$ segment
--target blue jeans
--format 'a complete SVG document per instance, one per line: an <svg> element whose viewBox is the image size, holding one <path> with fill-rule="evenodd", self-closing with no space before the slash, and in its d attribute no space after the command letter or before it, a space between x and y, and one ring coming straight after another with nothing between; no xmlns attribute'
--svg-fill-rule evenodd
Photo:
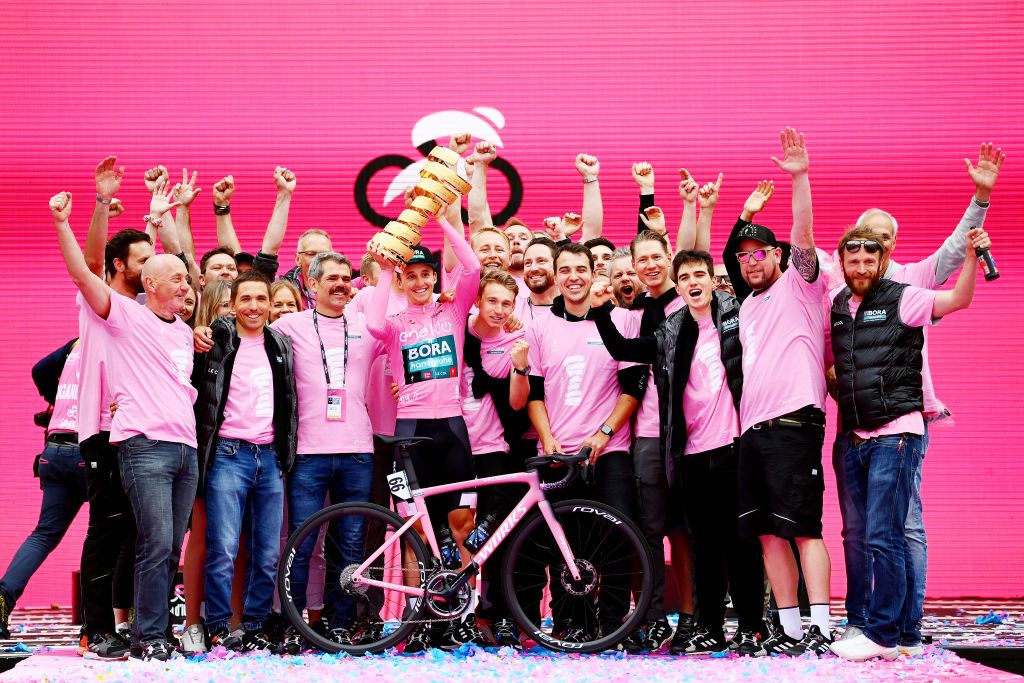
<svg viewBox="0 0 1024 683"><path fill-rule="evenodd" d="M843 524L842 532L847 583L846 606L848 624L864 629L866 622L872 582L871 562L864 537L865 521L848 496L845 480L844 463L848 442L845 433L838 433L833 448L833 463ZM915 472L911 501L906 523L906 531L914 590L912 600L908 600L900 641L900 645L918 645L921 641L921 623L923 616L926 587L927 561L927 540L924 525L921 492L923 462L929 443L929 432L926 424L921 453L922 463Z"/></svg>
<svg viewBox="0 0 1024 683"><path fill-rule="evenodd" d="M345 454L298 455L288 479L288 509L290 533L294 533L308 518L321 510L325 496L329 493L331 504L369 501L373 469L372 453L349 453ZM328 530L330 537L325 540L324 551L328 558L325 586L337 585L337 579L340 569L362 561L364 553L364 537L363 520L351 516ZM300 611L305 608L310 559L316 542L316 536L311 534L297 551L292 565L291 584L293 601ZM349 627L355 613L355 605L351 599L341 598L326 590L324 612L328 628Z"/></svg>
<svg viewBox="0 0 1024 683"><path fill-rule="evenodd" d="M125 440L119 444L119 462L123 486L132 506L137 525L135 572L135 622L132 638L134 647L157 641L165 641L169 615L169 598L180 559L181 547L194 501L198 478L197 449L181 443L152 440L140 435Z"/></svg>
<svg viewBox="0 0 1024 683"><path fill-rule="evenodd" d="M11 606L21 597L29 580L49 554L55 549L87 499L85 472L85 464L82 459L77 445L47 443L44 451L38 458L37 472L43 494L38 524L16 552L0 582L0 591Z"/></svg>
<svg viewBox="0 0 1024 683"><path fill-rule="evenodd" d="M259 445L235 439L218 439L214 456L208 469L205 493L207 520L205 576L206 620L211 633L229 629L232 614L231 603L232 577L244 518L246 522L247 549L249 557L245 587L242 626L247 631L262 630L272 605L277 565L280 555L280 532L283 521L284 483L273 444Z"/></svg>
<svg viewBox="0 0 1024 683"><path fill-rule="evenodd" d="M923 440L922 436L902 434L869 439L856 444L850 438L844 464L845 485L851 508L864 523L864 534L870 559L874 585L868 605L864 633L874 642L887 647L897 646L900 637L909 600L913 600L916 590L906 535L906 522L912 496L914 479L920 467Z"/></svg>

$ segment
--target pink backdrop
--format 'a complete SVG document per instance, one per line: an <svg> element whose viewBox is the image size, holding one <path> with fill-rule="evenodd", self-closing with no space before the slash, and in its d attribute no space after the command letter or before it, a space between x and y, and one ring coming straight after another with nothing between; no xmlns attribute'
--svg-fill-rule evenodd
<svg viewBox="0 0 1024 683"><path fill-rule="evenodd" d="M217 5L134 7L87 2L7 3L0 8L5 58L1 71L0 249L8 276L0 382L5 461L0 497L0 567L4 567L36 519L40 494L29 467L41 441L30 415L42 407L28 377L31 363L76 334L73 292L60 260L45 200L61 188L76 193L72 226L84 237L92 202L92 168L101 157L116 152L129 171L120 196L129 210L113 226L138 228L145 209L141 173L156 163L198 169L203 189L193 221L201 251L214 245L210 184L230 172L238 182L233 215L245 246L254 252L273 203L272 168L283 163L299 174L284 261L304 228L323 227L356 259L372 230L356 209L352 188L362 166L383 153L419 157L410 135L418 120L444 110L493 128L526 187L519 215L535 226L543 216L580 209L581 189L571 158L583 150L601 158L607 235L620 242L635 229L636 191L627 171L634 160L655 164L659 204L678 221L675 170L685 165L701 182L726 173L716 223L716 251L755 180L775 177L780 189L762 219L785 234L789 224L789 189L767 157L778 152L777 131L791 123L809 138L818 243L831 251L841 231L867 206L884 206L900 219L898 261L924 258L955 225L972 193L961 159L993 139L1010 152L986 226L993 235L1003 279L981 286L974 308L942 324L931 338L937 389L956 415L955 428L934 430L923 487L931 552L930 595L1018 596L1024 594L1021 500L1020 343L1019 207L1024 203L1022 4L1005 2L717 3L701 7L674 2L478 3L459 8L389 0L370 4L307 2L286 10L277 2L254 0L241 9ZM84 514L32 582L21 604L66 603L84 529ZM833 594L842 595L844 585L834 484L830 477L826 498L826 535L833 558ZM379 211L396 214L382 199L396 168L371 182L368 195ZM493 204L503 204L507 186L492 173Z"/></svg>

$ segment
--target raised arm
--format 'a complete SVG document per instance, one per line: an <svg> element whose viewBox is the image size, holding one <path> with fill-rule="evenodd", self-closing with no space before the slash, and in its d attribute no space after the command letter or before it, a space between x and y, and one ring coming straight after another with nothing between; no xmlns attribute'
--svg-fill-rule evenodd
<svg viewBox="0 0 1024 683"><path fill-rule="evenodd" d="M639 220L644 225L645 229L662 235L669 244L669 252L674 253L672 243L667 233L666 219L664 214L660 207L652 206L645 209L640 213Z"/></svg>
<svg viewBox="0 0 1024 683"><path fill-rule="evenodd" d="M193 282L197 282L200 274L197 262L191 226L190 206L202 189L196 187L198 173L194 170L190 180L187 169L183 167L182 182L175 186L174 199L181 203L177 209L174 222L177 230L177 236L180 243L181 250L186 256L188 273Z"/></svg>
<svg viewBox="0 0 1024 683"><path fill-rule="evenodd" d="M632 362L648 364L656 363L657 349L657 341L654 335L644 335L634 338L625 338L612 319L610 313L614 307L609 303L598 308L593 308L591 316L595 323L605 347L613 359L622 362Z"/></svg>
<svg viewBox="0 0 1024 683"><path fill-rule="evenodd" d="M263 240L260 251L265 254L277 257L286 232L290 208L291 198L296 186L296 175L287 168L278 166L274 171L274 179L277 191L274 207Z"/></svg>
<svg viewBox="0 0 1024 683"><path fill-rule="evenodd" d="M374 259L380 266L381 272L377 283L364 309L366 317L366 326L369 333L377 339L384 340L387 336L387 311L388 301L395 274L395 264L389 259L385 258L374 252L370 252Z"/></svg>
<svg viewBox="0 0 1024 683"><path fill-rule="evenodd" d="M236 234L230 214L230 200L235 188L233 175L227 175L213 186L213 198L218 246L231 248L235 254L243 250Z"/></svg>
<svg viewBox="0 0 1024 683"><path fill-rule="evenodd" d="M968 232L965 242L964 265L953 289L938 292L935 297L932 310L932 318L937 319L959 310L966 308L972 303L976 285L978 264L975 249L982 245L982 240L986 238L980 229L973 229Z"/></svg>
<svg viewBox="0 0 1024 683"><path fill-rule="evenodd" d="M720 187L724 174L719 173L716 181L707 183L698 191L698 200L700 207L700 216L697 222L695 233L695 243L693 249L697 251L710 252L710 238L713 213L718 200Z"/></svg>
<svg viewBox="0 0 1024 683"><path fill-rule="evenodd" d="M461 273L455 285L456 292L455 299L456 303L463 306L467 312L476 296L479 285L480 264L465 237L461 227L457 228L439 214L437 221L445 234L446 244L446 250L450 248L453 255L461 269Z"/></svg>
<svg viewBox="0 0 1024 683"><path fill-rule="evenodd" d="M631 169L632 177L637 184L639 189L639 202L640 200L639 212L642 213L648 208L655 205L654 196L654 178L653 167L647 162L639 162L633 164ZM638 234L646 229L642 219L638 217L637 224L637 232Z"/></svg>
<svg viewBox="0 0 1024 683"><path fill-rule="evenodd" d="M510 407L514 410L521 410L526 406L529 394L529 382L527 376L513 371L517 369L521 371L529 369L529 343L524 339L519 339L514 342L509 352L513 368L510 372L509 401Z"/></svg>
<svg viewBox="0 0 1024 683"><path fill-rule="evenodd" d="M679 226L677 231L676 250L694 250L696 239L696 205L699 186L687 170L683 168L678 171L681 179L678 188L683 207Z"/></svg>
<svg viewBox="0 0 1024 683"><path fill-rule="evenodd" d="M108 238L109 219L124 172L124 166L116 167L117 156L110 156L101 161L95 169L96 193L96 201L86 240L84 258L90 271L103 278L105 245Z"/></svg>
<svg viewBox="0 0 1024 683"><path fill-rule="evenodd" d="M576 169L582 177L584 183L582 216L583 220L583 228L580 241L584 242L602 235L603 227L603 206L598 179L600 165L597 157L587 154L578 154L575 160Z"/></svg>
<svg viewBox="0 0 1024 683"><path fill-rule="evenodd" d="M773 156L771 158L776 165L792 177L792 200L793 224L790 237L791 249L791 261L806 282L813 282L819 273L813 235L813 218L808 170L809 162L804 136L789 126L780 134L784 155L781 160Z"/></svg>
<svg viewBox="0 0 1024 683"><path fill-rule="evenodd" d="M164 253L181 256L182 250L176 225L171 215L170 210L181 205L179 201L171 201L179 190L178 186L168 187L164 179L160 178L155 184L151 200L149 213L150 225L156 228L158 238Z"/></svg>
<svg viewBox="0 0 1024 683"><path fill-rule="evenodd" d="M461 201L457 199L453 204L443 207L436 217L439 224L443 221L448 224L459 237L461 242L466 242L464 227L461 218ZM453 271L462 261L457 252L450 236L449 231L445 230L443 257L443 266L446 273Z"/></svg>
<svg viewBox="0 0 1024 683"><path fill-rule="evenodd" d="M69 275L82 294L85 301L99 317L106 319L110 312L110 289L102 279L89 269L84 256L68 223L72 205L72 196L70 192L61 192L51 198L49 202L50 211L53 218L60 248Z"/></svg>
<svg viewBox="0 0 1024 683"><path fill-rule="evenodd" d="M472 174L470 178L471 188L468 195L468 211L469 225L471 234L482 227L493 225L493 219L487 197L487 174L490 164L497 158L497 152L494 143L489 141L482 141L476 144L474 153L466 160L468 173L472 168Z"/></svg>

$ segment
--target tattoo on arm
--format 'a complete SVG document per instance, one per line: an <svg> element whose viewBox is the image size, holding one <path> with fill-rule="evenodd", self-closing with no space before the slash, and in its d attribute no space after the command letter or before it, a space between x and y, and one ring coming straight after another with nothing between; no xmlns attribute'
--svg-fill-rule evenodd
<svg viewBox="0 0 1024 683"><path fill-rule="evenodd" d="M790 257L792 266L795 266L805 281L810 282L814 281L818 273L818 265L816 252L814 248L804 248L792 245Z"/></svg>

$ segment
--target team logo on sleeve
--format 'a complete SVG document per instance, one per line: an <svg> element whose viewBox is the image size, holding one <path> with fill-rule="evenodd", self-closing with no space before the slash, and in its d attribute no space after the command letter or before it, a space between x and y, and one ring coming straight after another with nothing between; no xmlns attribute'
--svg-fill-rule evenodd
<svg viewBox="0 0 1024 683"><path fill-rule="evenodd" d="M402 346L402 354L406 385L429 380L453 378L458 376L458 360L455 348L455 340L453 334L425 340Z"/></svg>

